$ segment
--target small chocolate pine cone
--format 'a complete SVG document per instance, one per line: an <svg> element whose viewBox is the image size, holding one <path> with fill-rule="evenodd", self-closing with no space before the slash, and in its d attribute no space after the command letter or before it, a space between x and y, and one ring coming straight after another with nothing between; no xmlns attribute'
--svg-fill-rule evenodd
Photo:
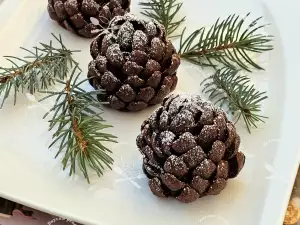
<svg viewBox="0 0 300 225"><path fill-rule="evenodd" d="M169 93L175 89L177 82L176 72L180 64L180 59L172 43L166 39L166 35L164 26L155 21L147 22L139 19L129 13L124 16L118 16L113 19L108 28L108 32L100 34L91 44L91 53L93 60L89 65L89 70L88 75L91 85L96 89L100 88L106 90L106 95L103 100L107 101L112 108L124 111L138 111L143 109L150 105L161 103L164 97L166 97Z"/></svg>
<svg viewBox="0 0 300 225"><path fill-rule="evenodd" d="M141 133L137 138L137 145L143 156L143 170L149 179L149 186L154 195L161 197L173 197L182 202L187 203L194 201L198 198L209 195L217 195L225 188L228 179L236 177L243 167L245 162L245 157L243 153L239 152L240 139L232 122L228 121L225 112L214 107L210 102L206 102L196 95L171 95L163 101L162 105L142 124Z"/></svg>
<svg viewBox="0 0 300 225"><path fill-rule="evenodd" d="M116 16L121 16L130 11L130 0L48 0L48 12L51 18L59 23L63 27L70 31L75 33L80 36L91 38L96 36L102 31L98 28L105 28L109 25L110 20ZM92 18L98 20L97 24L93 23Z"/></svg>

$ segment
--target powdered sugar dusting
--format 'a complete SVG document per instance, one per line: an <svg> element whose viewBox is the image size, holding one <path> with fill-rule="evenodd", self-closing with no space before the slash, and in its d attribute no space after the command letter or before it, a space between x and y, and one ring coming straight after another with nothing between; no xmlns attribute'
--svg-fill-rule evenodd
<svg viewBox="0 0 300 225"><path fill-rule="evenodd" d="M183 110L185 111L182 111L175 116L170 125L170 130L176 134L179 135L185 132L190 131L194 126L195 128L195 122L193 114L189 111L187 110Z"/></svg>
<svg viewBox="0 0 300 225"><path fill-rule="evenodd" d="M185 133L183 133L177 140L173 142L172 148L178 153L180 153L182 154L193 148L197 146L197 144L194 137L191 133L187 132Z"/></svg>
<svg viewBox="0 0 300 225"><path fill-rule="evenodd" d="M159 61L160 61L165 53L165 45L161 39L156 37L152 39L151 44L150 54L151 58L156 60Z"/></svg>
<svg viewBox="0 0 300 225"><path fill-rule="evenodd" d="M127 21L123 24L122 24L119 30L117 35L118 41L122 47L127 48L131 46L132 44L132 40L134 32L134 28L131 22Z"/></svg>
<svg viewBox="0 0 300 225"><path fill-rule="evenodd" d="M170 98L174 98L170 104L169 107L169 113L170 115L174 115L178 113L181 108L182 111L186 110L193 111L193 114L195 110L199 112L203 112L208 110L210 111L214 111L216 110L214 106L211 102L203 100L199 95L193 94L182 94L180 95L172 95L168 97Z"/></svg>
<svg viewBox="0 0 300 225"><path fill-rule="evenodd" d="M134 33L133 38L133 46L132 46L134 50L145 50L143 49L147 46L148 42L148 39L146 35L143 31L139 30L138 30Z"/></svg>
<svg viewBox="0 0 300 225"><path fill-rule="evenodd" d="M121 66L124 62L124 60L122 52L121 52L119 44L113 44L109 46L106 55L108 60L112 65Z"/></svg>
<svg viewBox="0 0 300 225"><path fill-rule="evenodd" d="M64 3L65 5L66 6L67 6L73 9L79 10L78 9L78 4L77 0L68 0Z"/></svg>
<svg viewBox="0 0 300 225"><path fill-rule="evenodd" d="M156 26L152 21L146 24L146 26L147 34L151 37L153 37L157 35L157 31Z"/></svg>
<svg viewBox="0 0 300 225"><path fill-rule="evenodd" d="M205 161L204 159L200 165L201 170L205 171L208 170L210 170L208 171L214 170L215 166L216 165L212 163L209 159L205 159Z"/></svg>
<svg viewBox="0 0 300 225"><path fill-rule="evenodd" d="M193 175L198 175L203 178L205 179L209 179L215 171L216 170L216 166L212 161L208 159L204 159L200 164L200 165L196 167L193 173L195 174Z"/></svg>
<svg viewBox="0 0 300 225"><path fill-rule="evenodd" d="M203 100L199 95L193 94L174 95L174 93L164 100L162 106L155 111L145 123L142 127L142 137L148 148L152 150L154 154L150 156L144 154L144 165L146 160L150 160L154 156L159 168L163 167L162 171L157 170L157 179L150 180L149 184L154 194L161 196L164 194L169 197L174 197L183 202L190 202L207 195L217 195L225 188L227 179L235 177L243 166L245 159L244 155L240 155L233 153L236 158L237 165L229 164L228 159L232 158L227 154L232 151L232 147L239 145L239 139L234 130L234 125L226 120L226 114L222 111L217 109L209 102ZM226 128L226 136L222 135L220 126ZM182 189L182 187L188 188L188 190ZM173 191L169 195L169 190ZM150 136L151 140L147 141ZM230 168L232 166L238 168ZM147 129L147 136L145 134Z"/></svg>
<svg viewBox="0 0 300 225"><path fill-rule="evenodd" d="M138 22L142 21L135 15L130 13L125 14L123 17L126 19L124 20L135 21L140 21Z"/></svg>
<svg viewBox="0 0 300 225"><path fill-rule="evenodd" d="M172 143L176 136L175 134L170 131L165 131L161 133L160 136L162 145L168 145Z"/></svg>
<svg viewBox="0 0 300 225"><path fill-rule="evenodd" d="M163 190L161 186L161 182L160 181L157 177L154 178L149 181L149 186L151 190L153 193L154 194L159 197L166 197Z"/></svg>
<svg viewBox="0 0 300 225"><path fill-rule="evenodd" d="M181 177L187 174L188 172L188 170L187 165L186 165L181 157L178 157L174 155L171 155L166 161L164 165L164 171L172 174L177 177Z"/></svg>
<svg viewBox="0 0 300 225"><path fill-rule="evenodd" d="M143 24L143 21L141 20L136 16L132 14L128 13L123 16L115 16L111 21L111 25L109 26L115 26L121 21L133 21Z"/></svg>
<svg viewBox="0 0 300 225"><path fill-rule="evenodd" d="M96 59L96 62L102 65L106 65L107 61L106 57L102 56L103 55L98 55Z"/></svg>
<svg viewBox="0 0 300 225"><path fill-rule="evenodd" d="M96 2L93 0L83 0L82 5L82 10L83 10L88 12L89 11L94 11L96 9L98 11L100 7L100 5Z"/></svg>
<svg viewBox="0 0 300 225"><path fill-rule="evenodd" d="M206 157L206 155L200 146L197 146L190 150L186 153L182 155L183 158L185 163L187 164L190 169L195 167L201 163Z"/></svg>

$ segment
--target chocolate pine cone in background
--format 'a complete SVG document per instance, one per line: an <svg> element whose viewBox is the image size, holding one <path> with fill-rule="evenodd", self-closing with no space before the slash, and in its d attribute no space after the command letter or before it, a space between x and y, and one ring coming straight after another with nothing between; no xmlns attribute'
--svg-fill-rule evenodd
<svg viewBox="0 0 300 225"><path fill-rule="evenodd" d="M120 16L130 11L130 0L48 0L48 11L51 18L59 23L60 25L68 30L73 32L80 36L91 38L97 36L101 32L97 26L91 22L91 17L92 17L97 19L102 27L107 27L111 19L116 16Z"/></svg>
<svg viewBox="0 0 300 225"><path fill-rule="evenodd" d="M210 102L206 102L196 95L171 95L163 101L162 105L142 124L141 133L137 138L137 145L143 156L143 170L149 179L149 186L154 195L161 197L173 197L182 202L187 203L194 201L198 198L209 195L217 195L225 188L228 179L235 178L239 173L243 167L245 162L245 157L243 153L239 152L240 139L232 122L228 121L225 112L220 109L216 109Z"/></svg>
<svg viewBox="0 0 300 225"><path fill-rule="evenodd" d="M106 94L103 100L107 101L111 107L118 110L131 111L138 111L143 109L150 105L161 103L164 98L172 91L174 90L177 84L177 80L176 71L180 64L180 59L172 43L166 39L166 35L164 26L155 21L148 22L141 20L130 14L123 16L118 16L113 19L107 31L99 35L91 44L91 53L93 60L89 65L89 70L88 75L91 85L96 89L100 88L105 90Z"/></svg>

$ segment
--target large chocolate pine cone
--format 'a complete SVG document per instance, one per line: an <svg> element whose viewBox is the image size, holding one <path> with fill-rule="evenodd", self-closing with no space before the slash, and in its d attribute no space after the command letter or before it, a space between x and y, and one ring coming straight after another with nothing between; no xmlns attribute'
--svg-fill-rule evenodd
<svg viewBox="0 0 300 225"><path fill-rule="evenodd" d="M67 29L81 36L89 38L97 36L101 32L97 26L91 22L91 18L96 18L99 22L100 26L107 27L110 21L113 17L123 15L127 12L129 12L130 0L48 0L48 11L51 18L56 21L62 26Z"/></svg>
<svg viewBox="0 0 300 225"><path fill-rule="evenodd" d="M176 70L180 64L180 60L172 43L166 39L166 35L164 27L156 21L147 22L138 19L129 13L124 16L118 16L113 19L106 33L101 34L91 43L91 54L94 60L89 65L89 70L88 77L94 77L89 81L94 88L100 88L106 91L105 101L109 102L110 106L115 109L120 110L138 111L143 109L150 105L161 103L164 97L166 97L169 93L175 89L177 82Z"/></svg>
<svg viewBox="0 0 300 225"><path fill-rule="evenodd" d="M141 129L141 133L137 138L137 145L140 151L143 155L143 170L149 179L149 185L152 192L159 197L173 197L182 202L188 203L196 200L197 198L209 195L217 195L225 188L228 179L236 177L243 167L245 162L245 158L244 154L238 151L240 143L240 139L232 122L228 121L225 112L215 108L211 103L203 101L198 95L172 95L163 101L162 106L155 111L142 125Z"/></svg>

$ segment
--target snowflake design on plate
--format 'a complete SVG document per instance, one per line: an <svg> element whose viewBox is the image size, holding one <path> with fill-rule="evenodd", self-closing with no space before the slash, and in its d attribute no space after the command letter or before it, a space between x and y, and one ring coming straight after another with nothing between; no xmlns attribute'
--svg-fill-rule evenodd
<svg viewBox="0 0 300 225"><path fill-rule="evenodd" d="M129 151L130 149L135 150L138 152L130 152L130 155L124 156L120 156L120 157L116 159L115 165L112 169L115 173L119 175L119 178L115 179L115 183L119 183L128 182L135 186L136 188L141 189L142 187L140 184L140 180L146 178L142 170L141 161L142 163L142 157L138 151L137 151L136 146L132 146L127 144L119 144L118 147L123 146L123 149L125 149Z"/></svg>
<svg viewBox="0 0 300 225"><path fill-rule="evenodd" d="M272 139L270 139L264 142L263 144L263 148L269 149L267 148L270 147L271 144L280 144L281 140L282 139L276 138Z"/></svg>
<svg viewBox="0 0 300 225"><path fill-rule="evenodd" d="M220 215L214 214L208 214L210 215L206 215L202 217L202 218L198 220L198 224L201 225L213 225L211 224L217 225L215 224L220 225L230 225L229 221L227 219Z"/></svg>
<svg viewBox="0 0 300 225"><path fill-rule="evenodd" d="M270 175L265 178L268 180L272 180L276 179L288 184L289 182L289 180L284 177L284 176L279 173L281 172L276 171L272 165L271 164L267 164L267 162L264 166L267 171L269 171Z"/></svg>
<svg viewBox="0 0 300 225"><path fill-rule="evenodd" d="M272 180L276 179L281 181L285 183L289 183L288 179L286 179L283 175L282 176L280 171L276 171L273 165L269 164L270 163L266 163L265 162L264 167L269 173L269 176L266 177L267 180ZM272 151L276 146L274 148L274 144L275 145L279 146L281 143L281 139L279 138L273 138L275 139L270 139L265 142L264 141L263 148L266 151Z"/></svg>
<svg viewBox="0 0 300 225"><path fill-rule="evenodd" d="M201 225L231 225L228 219L226 218L222 215L216 213L216 208L213 206L216 204L220 204L217 200L216 202L214 197L207 197L209 198L204 198L200 200L202 201L195 204L195 205L188 209L191 214L190 216L194 217L194 220L197 222L194 224Z"/></svg>
<svg viewBox="0 0 300 225"><path fill-rule="evenodd" d="M41 108L43 109L47 112L51 110L50 109L49 104L45 104L38 101L34 95L29 93L27 93L25 94L26 98L32 103L26 108L31 109ZM54 104L54 101L50 102Z"/></svg>

